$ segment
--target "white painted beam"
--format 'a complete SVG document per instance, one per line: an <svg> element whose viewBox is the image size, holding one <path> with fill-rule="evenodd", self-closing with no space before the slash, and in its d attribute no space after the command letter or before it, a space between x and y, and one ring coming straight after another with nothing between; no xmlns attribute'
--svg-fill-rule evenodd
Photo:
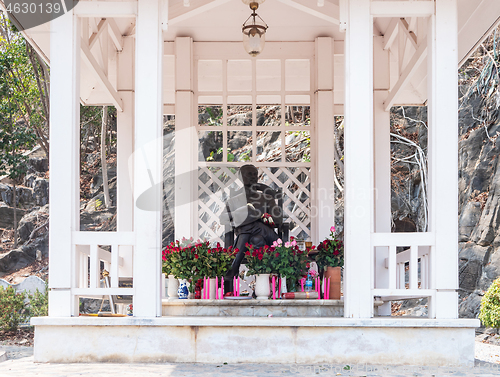
<svg viewBox="0 0 500 377"><path fill-rule="evenodd" d="M344 308L344 316L351 318L369 318L373 316L373 298L372 294L374 269L373 265L374 253L370 240L370 235L373 230L373 198L374 194L373 167L373 20L370 14L370 0L349 0L347 30L345 44L345 206L345 221L344 237L345 241Z"/></svg>
<svg viewBox="0 0 500 377"><path fill-rule="evenodd" d="M121 2L117 1L81 1L74 7L74 13L79 17L97 17L102 18L125 17L135 17L137 14L138 1L125 1Z"/></svg>
<svg viewBox="0 0 500 377"><path fill-rule="evenodd" d="M371 1L370 7L372 16L377 17L427 17L434 14L434 1Z"/></svg>
<svg viewBox="0 0 500 377"><path fill-rule="evenodd" d="M175 129L175 238L179 239L183 237L187 238L198 235L197 196L197 172L197 148L198 139L196 128L197 119L193 119L193 108L194 104L193 87L193 40L188 37L181 37L175 39L175 82L176 88L175 111L176 116Z"/></svg>
<svg viewBox="0 0 500 377"><path fill-rule="evenodd" d="M89 67L94 75L103 87L109 94L111 98L111 101L117 109L119 111L123 111L123 104L121 99L117 91L113 87L102 69L92 54L90 50L86 45L82 43L81 45L82 57L84 61Z"/></svg>
<svg viewBox="0 0 500 377"><path fill-rule="evenodd" d="M109 19L109 35L112 41L115 46L117 51L121 52L123 50L124 40L123 42L123 37L114 19Z"/></svg>
<svg viewBox="0 0 500 377"><path fill-rule="evenodd" d="M303 12L315 17L331 23L336 25L340 25L339 16L339 7L333 4L329 3L323 5L327 5L325 8L326 11L330 10L331 15L324 13L303 4L309 4L310 1L305 2L298 0L277 0L280 2Z"/></svg>
<svg viewBox="0 0 500 377"><path fill-rule="evenodd" d="M51 171L49 195L50 206L49 249L49 267L51 272L49 278L49 317L67 317L78 314L78 306L71 294L71 289L77 286L76 261L76 252L72 239L72 232L79 230L80 208L79 204L80 192L79 178L80 164L79 158L80 134L79 89L80 77L80 21L70 11L62 17L55 18L50 24L51 80L50 100L52 105L50 115L50 161Z"/></svg>
<svg viewBox="0 0 500 377"><path fill-rule="evenodd" d="M458 318L458 312L458 235L458 119L458 87L456 69L458 63L457 12L457 0L436 0L436 15L431 18L428 36L429 42L428 76L430 80L428 85L429 99L429 145L430 228L436 235L435 247L431 249L431 288L437 289L435 302L431 306L436 318Z"/></svg>
<svg viewBox="0 0 500 377"><path fill-rule="evenodd" d="M316 170L322 174L317 174L315 187L316 193L313 198L315 207L317 208L317 214L314 225L315 231L312 242L320 242L330 235L330 227L335 224L335 209L334 154L333 149L335 144L334 131L335 125L333 87L334 65L333 60L334 56L333 45L334 47L333 38L323 37L315 39L315 48L317 80L316 94L317 118L315 136L313 141L315 144L314 150L321 151L316 156Z"/></svg>
<svg viewBox="0 0 500 377"><path fill-rule="evenodd" d="M427 42L423 41L404 70L398 81L394 87L390 92L384 104L385 111L389 111L392 106L396 103L397 97L402 89L404 89L412 77L415 72L425 59L427 55Z"/></svg>
<svg viewBox="0 0 500 377"><path fill-rule="evenodd" d="M386 50L390 48L395 40L398 33L399 19L397 18L392 18L387 30L385 34L384 35L384 44L383 49Z"/></svg>
<svg viewBox="0 0 500 377"><path fill-rule="evenodd" d="M409 26L407 22L403 19L399 19L401 20L399 22L401 26L400 29L407 37L407 38L415 49L415 50L418 48L416 39L417 39L415 34L414 33L409 31Z"/></svg>
<svg viewBox="0 0 500 377"><path fill-rule="evenodd" d="M168 21L168 25L174 25L178 23L204 13L210 10L218 7L222 5L227 3L233 0L215 0L211 2L198 7L191 10L178 16L174 17Z"/></svg>
<svg viewBox="0 0 500 377"><path fill-rule="evenodd" d="M163 105L162 101L163 83L162 67L163 59L163 44L161 20L162 5L168 6L168 2L157 0L140 0L138 7L135 53L135 99L134 180L134 230L136 234L136 243L134 251L134 284L135 294L133 298L134 316L151 318L161 316L161 286L162 197L163 117Z"/></svg>
<svg viewBox="0 0 500 377"><path fill-rule="evenodd" d="M88 43L89 49L93 49L92 48L95 44L106 28L108 24L109 21L106 19L101 19L98 24L97 27L97 31L90 36ZM82 41L83 44L86 41Z"/></svg>

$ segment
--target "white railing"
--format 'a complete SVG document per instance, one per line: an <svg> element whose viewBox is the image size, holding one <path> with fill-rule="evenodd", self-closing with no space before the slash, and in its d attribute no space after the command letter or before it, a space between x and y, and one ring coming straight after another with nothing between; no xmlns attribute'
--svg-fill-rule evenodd
<svg viewBox="0 0 500 377"><path fill-rule="evenodd" d="M435 243L433 233L427 232L425 233L376 233L372 234L372 246L374 251L377 248L387 248L387 255L384 259L385 272L378 270L378 273L387 274L387 279L383 279L386 283L383 288L376 281L372 290L373 296L377 296L386 301L420 297L429 297L434 295L432 272L432 251ZM397 247L404 247L409 249L397 253ZM406 278L407 264L408 266L408 285L406 282ZM420 268L420 278L419 275L419 266Z"/></svg>
<svg viewBox="0 0 500 377"><path fill-rule="evenodd" d="M77 271L75 286L72 290L73 296L99 296L122 295L134 295L134 288L119 288L120 270L124 267L125 259L132 260L131 255L127 255L126 259L120 255L124 249L130 254L135 243L135 237L133 232L73 232L73 243L75 246L75 271ZM109 284L101 284L101 262L105 263L103 268L109 272ZM103 247L109 246L109 251Z"/></svg>

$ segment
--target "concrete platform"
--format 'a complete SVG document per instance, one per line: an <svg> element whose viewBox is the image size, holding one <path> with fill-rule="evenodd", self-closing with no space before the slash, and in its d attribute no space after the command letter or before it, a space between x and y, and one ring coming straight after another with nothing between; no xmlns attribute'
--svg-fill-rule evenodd
<svg viewBox="0 0 500 377"><path fill-rule="evenodd" d="M344 300L258 300L254 299L240 300L208 300L180 299L172 300L164 299L162 302L162 316L233 316L266 317L270 316L277 317L343 317L344 313ZM374 304L376 308L384 303L381 301L376 301Z"/></svg>
<svg viewBox="0 0 500 377"><path fill-rule="evenodd" d="M205 317L188 316L144 319L138 318L105 318L93 317L57 318L41 317L31 319L35 329L35 362L123 362L127 363L142 362L251 363L306 364L333 363L411 365L474 365L474 328L480 325L478 320L469 319L442 320L386 317L369 319L280 317L263 318L255 317Z"/></svg>

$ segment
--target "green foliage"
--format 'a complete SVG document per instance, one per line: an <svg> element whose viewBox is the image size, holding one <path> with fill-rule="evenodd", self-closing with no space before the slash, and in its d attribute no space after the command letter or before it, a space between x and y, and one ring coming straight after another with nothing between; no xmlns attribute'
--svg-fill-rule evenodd
<svg viewBox="0 0 500 377"><path fill-rule="evenodd" d="M28 295L29 302L28 306L29 310L29 317L33 317L48 316L48 285L46 284L45 292L41 292L37 289L33 295L29 294Z"/></svg>
<svg viewBox="0 0 500 377"><path fill-rule="evenodd" d="M16 293L15 289L9 285L6 289L0 286L0 331L7 331L16 330L19 324L25 322L28 317L28 312L25 303L26 295L24 292L20 293Z"/></svg>
<svg viewBox="0 0 500 377"><path fill-rule="evenodd" d="M24 125L19 132L28 135L39 142L48 153L49 94L49 71L46 65L29 44L25 40L21 33L15 29L3 14L0 20L0 119L2 129L8 124L17 128L22 121ZM23 161L14 161L17 166ZM25 149L33 147L26 144Z"/></svg>
<svg viewBox="0 0 500 377"><path fill-rule="evenodd" d="M344 249L343 242L335 237L335 227L332 226L330 230L330 238L326 238L323 242L318 245L317 248L318 253L314 257L319 269L324 270L327 266L336 267L342 267L344 263Z"/></svg>
<svg viewBox="0 0 500 377"><path fill-rule="evenodd" d="M29 322L30 317L48 316L48 288L46 284L46 288L44 294L37 289L35 293L31 294L24 292L18 292L11 286L4 288L0 285L0 331L9 331L16 330L20 324Z"/></svg>
<svg viewBox="0 0 500 377"><path fill-rule="evenodd" d="M496 328L500 328L500 278L497 278L491 285L483 297L481 301L480 311L479 318L485 327L489 327Z"/></svg>

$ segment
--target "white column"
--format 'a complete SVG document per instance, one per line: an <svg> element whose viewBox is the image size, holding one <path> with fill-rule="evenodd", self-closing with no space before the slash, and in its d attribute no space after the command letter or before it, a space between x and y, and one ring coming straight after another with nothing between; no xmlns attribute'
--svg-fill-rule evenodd
<svg viewBox="0 0 500 377"><path fill-rule="evenodd" d="M133 80L134 74L134 37L125 37L123 43L123 49L117 56L117 87L118 93L123 102L123 112L117 112L117 231L134 231L134 203L133 188L134 176L133 172L134 164L134 84ZM129 246L120 246L119 252L123 260L123 266L120 267L120 276L125 277L133 277L133 247Z"/></svg>
<svg viewBox="0 0 500 377"><path fill-rule="evenodd" d="M79 164L80 140L79 120L80 36L79 21L72 10L64 15L51 21L50 45L51 49L51 88L50 99L51 103L50 122L50 188L49 192L50 212L49 249L49 267L50 271L49 282L49 316L60 317L65 316L78 315L78 302L72 298L71 288L76 285L76 278L75 249L72 243L72 231L79 231L79 176L80 168Z"/></svg>
<svg viewBox="0 0 500 377"><path fill-rule="evenodd" d="M198 236L197 193L197 162L198 154L196 149L197 145L196 121L193 116L194 109L193 82L193 43L191 38L187 37L176 38L175 44L176 62L175 66L176 72L175 131L175 238L178 239Z"/></svg>
<svg viewBox="0 0 500 377"><path fill-rule="evenodd" d="M317 168L316 181L316 186L314 190L315 198L314 204L316 208L314 216L316 222L315 225L316 232L313 236L313 242L317 243L329 236L330 232L330 227L335 224L335 198L334 175L334 132L335 122L333 110L334 105L333 94L333 38L321 37L315 40L316 56L317 82L316 94L317 116L315 135L317 155L315 159Z"/></svg>
<svg viewBox="0 0 500 377"><path fill-rule="evenodd" d="M373 252L370 248L370 235L373 229L373 101L373 48L373 24L370 12L370 0L348 0L348 16L345 47L345 157L345 230L344 234L345 244L345 276L344 295L345 299L344 312L345 317L358 318L370 318L373 314L373 299L370 294L373 283Z"/></svg>
<svg viewBox="0 0 500 377"><path fill-rule="evenodd" d="M375 232L391 233L391 162L390 131L390 112L385 111L383 104L387 97L390 83L389 51L383 49L383 43L384 37L376 36L374 40L374 116L374 183L375 187L374 200ZM378 288L389 288L389 271L385 265L385 259L389 256L387 247L377 247L375 250L375 283ZM377 308L377 315L391 315L391 302L387 302Z"/></svg>
<svg viewBox="0 0 500 377"><path fill-rule="evenodd" d="M429 136L430 216L430 230L436 234L436 242L433 250L432 279L431 287L437 289L436 298L430 314L438 318L458 318L458 312L458 223L458 101L456 68L458 64L457 46L457 0L436 0L436 15L431 17L429 36L429 60L428 71L429 85Z"/></svg>
<svg viewBox="0 0 500 377"><path fill-rule="evenodd" d="M136 243L134 255L134 315L140 317L150 317L161 316L161 280L162 180L162 72L163 46L161 23L161 0L140 0L138 4L138 12L136 26L135 83L135 142L134 165L134 228L136 235Z"/></svg>
<svg viewBox="0 0 500 377"><path fill-rule="evenodd" d="M117 112L117 218L117 232L129 231L133 231L134 215L134 199L132 185L134 176L133 169L134 133L134 95L133 91L120 91L119 94L123 102L123 112ZM120 276L129 277L133 277L133 248L130 246L120 246L119 252L123 260L123 266L120 267Z"/></svg>

